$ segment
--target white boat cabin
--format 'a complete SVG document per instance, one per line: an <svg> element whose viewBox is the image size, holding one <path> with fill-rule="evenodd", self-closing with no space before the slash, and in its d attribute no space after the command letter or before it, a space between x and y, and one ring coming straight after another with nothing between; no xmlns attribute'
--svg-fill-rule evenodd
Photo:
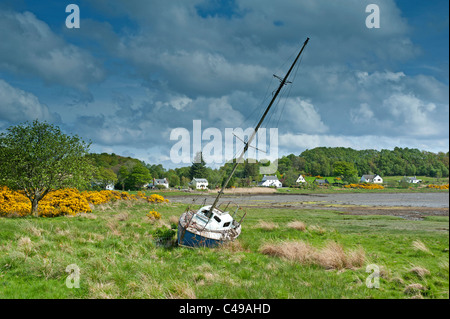
<svg viewBox="0 0 450 319"><path fill-rule="evenodd" d="M206 225L205 230L210 231L220 231L230 229L232 225L233 219L231 215L227 212L223 212L218 210L219 209L214 208L213 212L210 211L212 205L207 205L209 206L204 206L198 210L194 217L196 223L202 226Z"/></svg>

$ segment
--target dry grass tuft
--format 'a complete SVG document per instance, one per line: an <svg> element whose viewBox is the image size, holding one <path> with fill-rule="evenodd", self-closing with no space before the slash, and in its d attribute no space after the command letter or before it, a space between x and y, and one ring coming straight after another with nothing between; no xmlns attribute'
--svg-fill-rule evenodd
<svg viewBox="0 0 450 319"><path fill-rule="evenodd" d="M21 251L27 255L32 252L33 248L33 244L30 238L28 237L22 237L18 240L17 244L19 251Z"/></svg>
<svg viewBox="0 0 450 319"><path fill-rule="evenodd" d="M273 230L278 228L279 226L272 222L263 221L259 221L257 225L256 225L253 227L261 229L266 230Z"/></svg>
<svg viewBox="0 0 450 319"><path fill-rule="evenodd" d="M308 231L313 232L315 232L322 235L323 234L327 231L323 228L317 225L310 225L312 226L308 226Z"/></svg>
<svg viewBox="0 0 450 319"><path fill-rule="evenodd" d="M129 219L129 213L125 212L122 212L118 214L114 217L118 220L121 221L125 221Z"/></svg>
<svg viewBox="0 0 450 319"><path fill-rule="evenodd" d="M172 225L172 223L178 225L179 219L177 216L171 216L169 217L169 221Z"/></svg>
<svg viewBox="0 0 450 319"><path fill-rule="evenodd" d="M334 242L330 242L322 249L318 249L302 241L298 241L294 242L285 242L278 244L267 244L260 248L260 252L267 255L281 257L292 261L296 261L302 264L315 264L327 269L353 269L361 267L365 261L365 252L361 249L353 250L346 253L342 246Z"/></svg>
<svg viewBox="0 0 450 319"><path fill-rule="evenodd" d="M299 261L300 263L309 264L314 260L315 251L313 247L302 241L296 242L284 242L280 244L267 244L263 246L260 250L261 253L272 256L281 257L290 260L295 261Z"/></svg>
<svg viewBox="0 0 450 319"><path fill-rule="evenodd" d="M93 219L93 220L97 219L97 216L91 213L80 213L76 215L76 217L89 219Z"/></svg>
<svg viewBox="0 0 450 319"><path fill-rule="evenodd" d="M242 252L249 251L245 249L238 240L234 240L236 241L229 241L224 243L217 248L220 250L234 252Z"/></svg>
<svg viewBox="0 0 450 319"><path fill-rule="evenodd" d="M414 267L408 272L414 273L420 277L422 278L430 274L430 271L425 268L419 267Z"/></svg>
<svg viewBox="0 0 450 319"><path fill-rule="evenodd" d="M118 229L118 225L117 221L113 220L109 220L106 225L111 231L110 233L115 236L120 236L121 234L120 230Z"/></svg>
<svg viewBox="0 0 450 319"><path fill-rule="evenodd" d="M422 285L417 283L413 283L405 287L404 293L407 294L414 294L421 291L425 290L425 287Z"/></svg>
<svg viewBox="0 0 450 319"><path fill-rule="evenodd" d="M24 230L29 233L35 236L40 237L44 231L43 229L37 227L31 223L27 221L22 225L23 229Z"/></svg>
<svg viewBox="0 0 450 319"><path fill-rule="evenodd" d="M299 221L293 221L289 223L288 222L287 227L297 230L301 231L305 231L306 230L306 226L303 222Z"/></svg>
<svg viewBox="0 0 450 319"><path fill-rule="evenodd" d="M188 285L187 284L177 283L173 288L168 294L168 299L196 299L195 291Z"/></svg>
<svg viewBox="0 0 450 319"><path fill-rule="evenodd" d="M419 240L415 240L417 241L413 241L412 245L415 250L417 250L433 255L431 251L427 248L425 244Z"/></svg>

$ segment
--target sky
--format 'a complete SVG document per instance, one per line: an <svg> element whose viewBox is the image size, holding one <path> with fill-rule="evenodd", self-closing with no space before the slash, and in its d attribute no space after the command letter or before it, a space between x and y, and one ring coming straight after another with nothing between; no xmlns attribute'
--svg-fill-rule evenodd
<svg viewBox="0 0 450 319"><path fill-rule="evenodd" d="M224 135L227 128L246 128L254 126L280 82L273 75L283 76L306 39L310 39L290 79L264 123L263 128L278 128L278 157L318 147L350 147L356 149L393 149L398 146L436 152L449 152L449 0L281 0L277 1L261 0L92 0L86 1L64 0L1 0L0 8L0 132L13 125L37 119L57 125L67 134L75 134L92 143L91 152L103 152L138 158L147 163L171 168L189 165L185 163L175 163L170 152L178 140L169 137L179 127L190 133L190 141L194 142L193 120L201 120L202 129L215 128ZM66 19L71 13L65 10L70 3L79 5L80 28L67 28ZM379 9L379 28L367 28L368 4L376 4ZM201 147L209 142L206 136Z"/></svg>

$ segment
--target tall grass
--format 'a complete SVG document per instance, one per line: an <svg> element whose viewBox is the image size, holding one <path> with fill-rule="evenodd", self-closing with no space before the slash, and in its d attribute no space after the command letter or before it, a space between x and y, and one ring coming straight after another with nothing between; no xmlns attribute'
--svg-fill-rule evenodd
<svg viewBox="0 0 450 319"><path fill-rule="evenodd" d="M166 228L176 222L186 206L180 204L153 204L135 200L132 204L124 202L94 207L93 213L69 217L41 218L0 218L0 298L211 298L436 298L448 298L448 230L448 218L413 221L387 216L351 216L325 210L305 210L271 209L263 207L248 209L238 240L214 249L203 248L159 247L153 238L158 228ZM368 275L365 267L370 264L379 265L381 289L368 289L364 283ZM80 268L80 288L68 289L65 283L69 274L64 270L73 263ZM153 209L161 215L160 220L151 220L146 216ZM427 247L423 251L416 247Z"/></svg>
<svg viewBox="0 0 450 319"><path fill-rule="evenodd" d="M366 260L364 250L361 249L353 250L346 252L342 246L335 242L330 242L326 244L326 246L320 249L314 247L302 241L297 241L293 242L285 242L274 244L265 244L260 248L260 252L267 255L280 257L306 265L317 265L327 269L354 269L362 267Z"/></svg>

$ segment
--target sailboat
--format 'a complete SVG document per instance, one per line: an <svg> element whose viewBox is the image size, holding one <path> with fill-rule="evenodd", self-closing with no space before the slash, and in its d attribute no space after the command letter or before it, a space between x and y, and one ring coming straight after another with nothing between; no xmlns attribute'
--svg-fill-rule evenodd
<svg viewBox="0 0 450 319"><path fill-rule="evenodd" d="M281 90L287 84L291 82L288 79L290 74L301 55L310 38L307 38L302 47L284 78L275 75L273 76L280 80L280 85L273 95L272 99L252 133L239 157L236 161L227 179L219 192L212 205L204 205L197 210L193 209L189 206L180 217L178 225L177 240L179 246L196 247L216 247L221 244L235 240L241 233L241 223L245 217L245 213L238 221L236 217L239 207L232 215L227 209L228 206L223 210L219 208L218 203L221 196L236 170L238 165L242 160L257 132Z"/></svg>

